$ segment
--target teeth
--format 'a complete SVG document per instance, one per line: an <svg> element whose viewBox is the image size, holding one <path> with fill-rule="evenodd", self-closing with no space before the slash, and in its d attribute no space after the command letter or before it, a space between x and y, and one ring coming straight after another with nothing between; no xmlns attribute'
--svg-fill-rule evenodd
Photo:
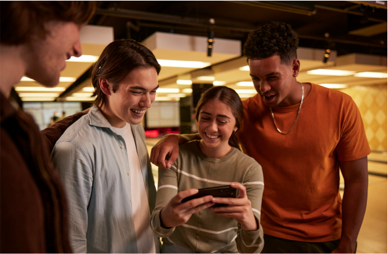
<svg viewBox="0 0 388 254"><path fill-rule="evenodd" d="M213 139L218 138L218 136L214 136L206 134L206 136Z"/></svg>
<svg viewBox="0 0 388 254"><path fill-rule="evenodd" d="M131 109L132 111L138 114L141 114L145 112L145 110L140 110L142 111L138 110Z"/></svg>

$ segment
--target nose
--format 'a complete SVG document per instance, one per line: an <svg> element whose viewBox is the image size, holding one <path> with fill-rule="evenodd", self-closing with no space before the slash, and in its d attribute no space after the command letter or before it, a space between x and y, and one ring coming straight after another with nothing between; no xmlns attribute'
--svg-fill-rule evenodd
<svg viewBox="0 0 388 254"><path fill-rule="evenodd" d="M212 123L211 121L208 129L211 131L215 131L214 132L218 131L218 126L216 121L212 121Z"/></svg>
<svg viewBox="0 0 388 254"><path fill-rule="evenodd" d="M148 93L147 93L143 95L141 100L140 102L140 106L143 107L150 108L152 104L153 100L154 102L154 96L152 99L152 96Z"/></svg>
<svg viewBox="0 0 388 254"><path fill-rule="evenodd" d="M78 38L77 42L74 44L73 49L73 53L75 57L80 57L82 55L82 51L81 44L79 38Z"/></svg>
<svg viewBox="0 0 388 254"><path fill-rule="evenodd" d="M262 95L263 94L269 91L270 89L271 91L271 87L266 81L262 81L259 86L259 91Z"/></svg>

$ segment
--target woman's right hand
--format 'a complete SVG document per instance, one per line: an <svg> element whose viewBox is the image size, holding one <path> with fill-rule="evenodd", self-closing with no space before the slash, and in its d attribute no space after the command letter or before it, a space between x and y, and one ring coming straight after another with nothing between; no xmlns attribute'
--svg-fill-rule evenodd
<svg viewBox="0 0 388 254"><path fill-rule="evenodd" d="M198 189L190 189L185 191L180 192L172 198L168 204L161 210L161 222L163 227L168 228L175 227L181 225L185 223L189 220L193 213L206 209L214 205L212 201L213 197L211 195L191 200L184 203L180 202L185 198L198 193Z"/></svg>

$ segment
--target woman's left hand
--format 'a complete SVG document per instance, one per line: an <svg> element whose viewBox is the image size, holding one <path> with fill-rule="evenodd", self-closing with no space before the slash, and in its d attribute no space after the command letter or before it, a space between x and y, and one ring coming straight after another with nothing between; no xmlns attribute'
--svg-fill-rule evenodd
<svg viewBox="0 0 388 254"><path fill-rule="evenodd" d="M254 231L258 229L258 225L256 220L253 214L251 203L247 196L246 192L246 188L241 184L236 182L232 182L231 186L239 190L239 194L237 198L222 198L214 197L212 202L216 203L225 204L228 206L216 207L210 207L209 209L217 214L217 215L234 218L240 224L242 229L248 231Z"/></svg>

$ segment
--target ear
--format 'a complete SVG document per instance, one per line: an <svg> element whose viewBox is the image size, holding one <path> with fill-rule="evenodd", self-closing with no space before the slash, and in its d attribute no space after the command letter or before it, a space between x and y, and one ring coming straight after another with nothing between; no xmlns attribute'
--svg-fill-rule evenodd
<svg viewBox="0 0 388 254"><path fill-rule="evenodd" d="M236 132L237 132L238 129L237 126L235 126L233 131Z"/></svg>
<svg viewBox="0 0 388 254"><path fill-rule="evenodd" d="M294 59L292 64L293 72L293 76L296 77L298 76L300 69L300 63L299 59Z"/></svg>
<svg viewBox="0 0 388 254"><path fill-rule="evenodd" d="M109 82L105 79L101 78L100 80L99 78L99 83L101 91L105 94L107 95L111 95L110 86Z"/></svg>

